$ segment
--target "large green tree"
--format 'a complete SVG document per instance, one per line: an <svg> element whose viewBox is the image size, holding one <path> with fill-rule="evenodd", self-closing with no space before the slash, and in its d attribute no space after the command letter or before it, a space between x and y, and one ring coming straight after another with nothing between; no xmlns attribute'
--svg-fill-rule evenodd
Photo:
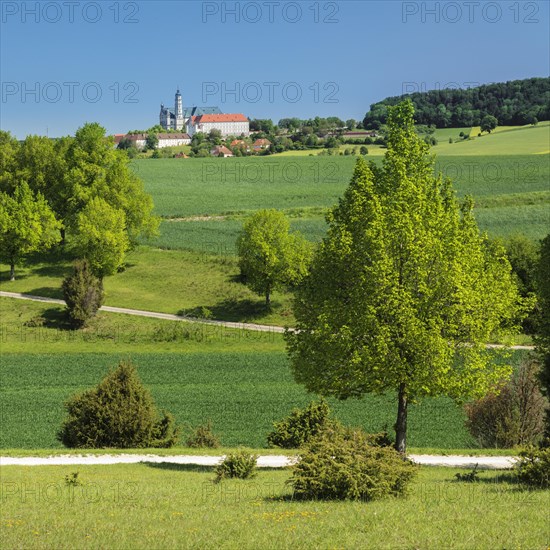
<svg viewBox="0 0 550 550"><path fill-rule="evenodd" d="M290 233L290 223L284 214L276 210L259 210L246 221L237 242L240 269L251 289L257 293L265 297L266 304L269 308L271 294L273 290L285 284L296 284L306 275L311 253L311 245L298 233Z"/></svg>
<svg viewBox="0 0 550 550"><path fill-rule="evenodd" d="M328 233L315 255L309 274L298 288L295 301L296 330L285 334L294 378L311 391L340 398L360 397L367 393L397 392L396 449L406 451L407 415L409 403L427 396L448 395L457 399L484 394L510 372L510 367L495 361L484 345L496 331L509 329L517 310L519 299L505 251L479 233L473 214L471 199L459 206L450 182L434 175L434 160L428 153L428 147L418 136L414 127L414 111L411 101L389 108L387 149L382 168L367 165L362 158L357 161L351 182L344 196L328 216Z"/></svg>
<svg viewBox="0 0 550 550"><path fill-rule="evenodd" d="M498 124L498 120L494 116L490 115L486 115L481 121L480 125L481 131L491 133L492 130L496 129L496 128Z"/></svg>
<svg viewBox="0 0 550 550"><path fill-rule="evenodd" d="M101 279L116 272L124 263L125 255L129 248L130 244L125 228L126 224L125 214L122 210L112 207L103 199L99 197L93 197L82 211L78 213L76 221L76 235L74 241L74 247L79 257L86 258L94 274Z"/></svg>
<svg viewBox="0 0 550 550"><path fill-rule="evenodd" d="M0 191L9 192L13 192L16 184L16 167L17 165L16 158L19 147L19 142L7 131L0 130Z"/></svg>
<svg viewBox="0 0 550 550"><path fill-rule="evenodd" d="M123 211L125 216L125 229L131 243L135 244L140 236L150 236L156 233L160 221L152 215L153 204L151 196L144 192L142 182L130 169L128 155L123 151L114 149L112 139L105 135L105 129L96 123L88 123L77 131L66 152L67 168L63 184L68 197L67 202L68 207L63 220L68 230L75 230L78 215L94 197L100 197L112 207Z"/></svg>
<svg viewBox="0 0 550 550"><path fill-rule="evenodd" d="M52 140L46 137L31 135L23 141L17 151L15 173L17 180L23 180L28 182L31 189L42 194L54 212L57 219L61 221L66 220L71 209L70 190L67 186L64 178L67 170L66 155L71 138L63 138L56 140ZM65 236L65 227L62 222L60 229L62 240Z"/></svg>
<svg viewBox="0 0 550 550"><path fill-rule="evenodd" d="M59 231L60 225L41 193L34 194L26 182L22 182L15 186L14 193L0 192L0 257L10 265L10 280L15 280L15 265L28 254L49 248L60 239Z"/></svg>

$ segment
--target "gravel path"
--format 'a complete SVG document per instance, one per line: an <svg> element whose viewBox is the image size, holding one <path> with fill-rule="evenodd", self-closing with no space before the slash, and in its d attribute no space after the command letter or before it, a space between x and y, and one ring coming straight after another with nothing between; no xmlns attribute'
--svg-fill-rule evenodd
<svg viewBox="0 0 550 550"><path fill-rule="evenodd" d="M104 455L61 455L45 457L0 457L0 466L92 465L129 464L144 462L200 465L207 466L214 466L222 460L224 456L199 456L185 455L163 456L148 454L120 454L112 455L106 454ZM449 456L435 455L409 455L410 459L421 465L453 467L458 468L472 468L477 464L479 469L510 469L516 461L515 457L503 456L463 456L453 455ZM298 458L281 455L265 455L258 458L257 465L261 468L280 468L291 465Z"/></svg>
<svg viewBox="0 0 550 550"><path fill-rule="evenodd" d="M227 328L242 329L261 332L284 333L285 327L248 323L230 322L214 320L208 320L171 314L161 313L142 310L108 306L101 306L100 311L110 312L138 316L168 320L222 326ZM12 292L0 291L0 296L4 297L65 305L63 300ZM514 345L509 349L520 350L533 350L534 346ZM487 344L487 348L498 348L505 347L497 344Z"/></svg>
<svg viewBox="0 0 550 550"><path fill-rule="evenodd" d="M222 326L227 328L242 329L261 332L284 333L284 327L248 323L230 322L214 320L208 320L171 314L161 313L142 310L108 306L101 306L100 311L124 314L168 320ZM65 305L63 300L12 292L0 291L0 296L4 297Z"/></svg>

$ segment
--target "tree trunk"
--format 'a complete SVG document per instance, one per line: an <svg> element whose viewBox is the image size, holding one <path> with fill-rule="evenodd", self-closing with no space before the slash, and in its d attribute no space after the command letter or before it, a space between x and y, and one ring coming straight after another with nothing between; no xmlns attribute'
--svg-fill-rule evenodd
<svg viewBox="0 0 550 550"><path fill-rule="evenodd" d="M408 396L407 396L405 383L401 383L399 387L398 396L398 409L396 425L395 427L396 435L395 449L402 454L406 453L407 418Z"/></svg>
<svg viewBox="0 0 550 550"><path fill-rule="evenodd" d="M271 307L270 306L271 301L270 298L270 291L268 288L265 293L265 303L267 308Z"/></svg>
<svg viewBox="0 0 550 550"><path fill-rule="evenodd" d="M16 264L12 263L10 265L10 281L14 281L15 279L15 265Z"/></svg>
<svg viewBox="0 0 550 550"><path fill-rule="evenodd" d="M64 247L66 240L66 231L64 227L60 229L61 239L60 243L62 247L63 245Z"/></svg>

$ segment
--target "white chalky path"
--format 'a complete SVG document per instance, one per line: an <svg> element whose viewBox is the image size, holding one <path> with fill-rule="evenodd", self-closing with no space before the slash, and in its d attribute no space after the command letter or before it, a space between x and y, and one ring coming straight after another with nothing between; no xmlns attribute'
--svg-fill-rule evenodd
<svg viewBox="0 0 550 550"><path fill-rule="evenodd" d="M131 315L145 317L184 322L221 326L228 328L239 329L262 332L284 333L286 328L277 326L214 320L208 320L177 315L125 308L108 306L101 306L100 311ZM6 291L0 291L0 297L4 297L65 305L63 300ZM509 349L520 350L533 350L534 346L513 345ZM501 348L505 346L497 344L487 344L486 348Z"/></svg>
<svg viewBox="0 0 550 550"><path fill-rule="evenodd" d="M215 466L223 460L224 456L199 456L185 455L163 456L148 454L120 454L112 455L107 454L103 455L61 455L45 457L0 457L0 466L92 465L131 464L144 462L157 463L186 464L208 466ZM512 468L516 458L508 456L464 456L452 455L448 456L438 455L409 455L410 459L419 465L472 468L477 464L479 469L508 469ZM265 455L258 458L257 465L261 468L281 468L293 464L299 458L280 455Z"/></svg>

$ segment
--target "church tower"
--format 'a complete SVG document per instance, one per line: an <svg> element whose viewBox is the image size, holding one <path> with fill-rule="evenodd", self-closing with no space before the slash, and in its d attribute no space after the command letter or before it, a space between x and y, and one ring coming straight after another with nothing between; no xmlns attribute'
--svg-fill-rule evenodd
<svg viewBox="0 0 550 550"><path fill-rule="evenodd" d="M184 122L182 102L182 98L179 88L175 95L175 108L174 115L175 113L174 129L181 130L184 126Z"/></svg>

